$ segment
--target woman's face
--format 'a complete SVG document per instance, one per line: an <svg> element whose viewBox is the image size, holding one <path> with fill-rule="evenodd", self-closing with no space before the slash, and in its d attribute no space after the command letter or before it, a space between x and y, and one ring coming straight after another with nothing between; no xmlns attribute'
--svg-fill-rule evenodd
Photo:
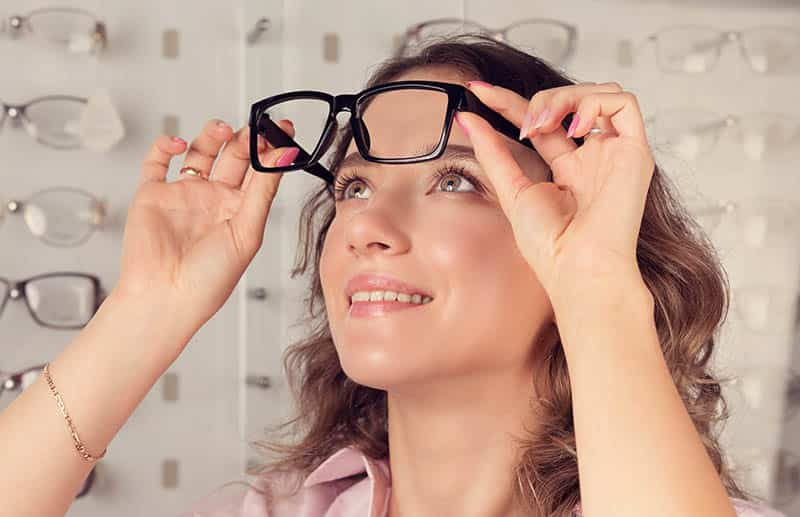
<svg viewBox="0 0 800 517"><path fill-rule="evenodd" d="M321 282L334 343L344 372L357 383L379 389L392 390L440 382L466 376L489 375L530 368L537 336L552 326L552 308L540 284L518 250L512 230L486 174L475 161L443 158L415 164L360 164L339 169L336 176L355 171L365 180L355 179L337 197L335 215L324 242L320 266ZM437 110L424 107L424 101L395 103L389 98L383 103L376 101L366 109L371 134L391 134L391 138L373 142L373 149L414 148L433 145L430 127L437 127ZM353 275L366 272L390 275L432 294L433 300L425 305L375 316L357 317L350 315L346 284ZM516 140L504 137L518 163L535 181L545 181L549 170L539 156ZM408 72L394 80L415 79L465 83L465 79L452 69L430 68ZM454 122L448 144L472 147L468 138ZM437 180L433 175L446 166L461 167L481 183L475 185L454 170ZM345 156L358 152L352 141Z"/></svg>

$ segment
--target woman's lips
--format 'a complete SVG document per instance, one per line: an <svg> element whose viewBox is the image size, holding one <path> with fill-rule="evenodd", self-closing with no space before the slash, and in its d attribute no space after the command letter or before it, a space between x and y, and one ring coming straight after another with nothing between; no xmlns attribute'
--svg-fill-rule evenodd
<svg viewBox="0 0 800 517"><path fill-rule="evenodd" d="M406 302L388 301L358 301L351 304L349 308L348 315L354 317L366 317L383 315L389 313L409 309L422 308L434 302L432 300L425 304L415 304Z"/></svg>

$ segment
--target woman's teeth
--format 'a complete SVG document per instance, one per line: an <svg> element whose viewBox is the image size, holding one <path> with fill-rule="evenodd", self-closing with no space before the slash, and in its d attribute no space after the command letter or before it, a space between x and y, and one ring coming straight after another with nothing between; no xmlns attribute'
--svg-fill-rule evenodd
<svg viewBox="0 0 800 517"><path fill-rule="evenodd" d="M430 302L432 298L428 296L424 296L420 294L415 294L411 295L404 293L399 293L392 291L360 291L353 294L351 298L351 304L357 302L364 302L395 301L414 304L425 304Z"/></svg>

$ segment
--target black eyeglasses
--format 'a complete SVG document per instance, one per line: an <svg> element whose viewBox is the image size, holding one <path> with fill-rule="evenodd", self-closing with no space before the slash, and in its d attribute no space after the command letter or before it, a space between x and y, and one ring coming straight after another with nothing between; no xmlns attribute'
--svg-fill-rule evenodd
<svg viewBox="0 0 800 517"><path fill-rule="evenodd" d="M355 94L332 95L321 91L302 90L289 92L269 97L252 104L249 121L250 133L250 156L253 169L260 172L283 172L302 169L332 184L335 176L319 162L334 141L338 129L337 114L342 111L350 111L350 128L358 150L365 160L376 163L403 164L422 162L439 158L445 150L456 111L471 111L484 118L499 132L517 141L519 129L496 112L481 102L474 94L461 84L433 81L400 81L373 86ZM261 163L258 153L258 134L277 147L298 147L300 151L294 163L284 167L266 167ZM370 122L380 113L397 122L397 127L420 120L428 120L423 124L414 126L416 141L437 142L424 148L405 146L401 139L393 138L392 128ZM281 130L276 120L289 118L295 126L295 138L291 137ZM534 149L527 138L522 144ZM430 123L432 113L436 122ZM367 106L374 107L367 113Z"/></svg>
<svg viewBox="0 0 800 517"><path fill-rule="evenodd" d="M40 376L45 365L41 364L14 372L7 372L0 370L0 395L7 391L10 392L21 392L29 386ZM76 499L84 496L90 491L95 479L95 468L93 467L76 496Z"/></svg>
<svg viewBox="0 0 800 517"><path fill-rule="evenodd" d="M31 316L41 326L56 329L81 329L91 320L107 294L100 284L100 279L95 275L76 272L53 272L38 275L16 282L0 277L0 315L9 299L15 300L24 299Z"/></svg>

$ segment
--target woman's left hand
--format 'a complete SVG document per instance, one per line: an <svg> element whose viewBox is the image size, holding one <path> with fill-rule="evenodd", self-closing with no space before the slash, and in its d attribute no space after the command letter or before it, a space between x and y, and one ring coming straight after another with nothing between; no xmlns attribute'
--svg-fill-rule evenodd
<svg viewBox="0 0 800 517"><path fill-rule="evenodd" d="M647 194L655 165L646 136L643 121L636 97L615 83L571 85L539 91L529 100L508 89L476 82L469 88L487 105L520 128L526 120L526 114L530 114L527 134L538 152L553 172L553 182L535 182L525 174L513 157L502 135L494 130L482 117L470 112L458 112L456 119L471 140L478 160L491 181L503 210L510 222L519 250L534 271L553 304L569 306L584 300L601 300L613 294L625 295L624 291L649 294L638 267L636 247ZM587 137L579 148L560 124L569 113L575 113L571 137ZM545 119L538 129L532 128L546 110ZM587 135L592 127L600 127L603 133Z"/></svg>

